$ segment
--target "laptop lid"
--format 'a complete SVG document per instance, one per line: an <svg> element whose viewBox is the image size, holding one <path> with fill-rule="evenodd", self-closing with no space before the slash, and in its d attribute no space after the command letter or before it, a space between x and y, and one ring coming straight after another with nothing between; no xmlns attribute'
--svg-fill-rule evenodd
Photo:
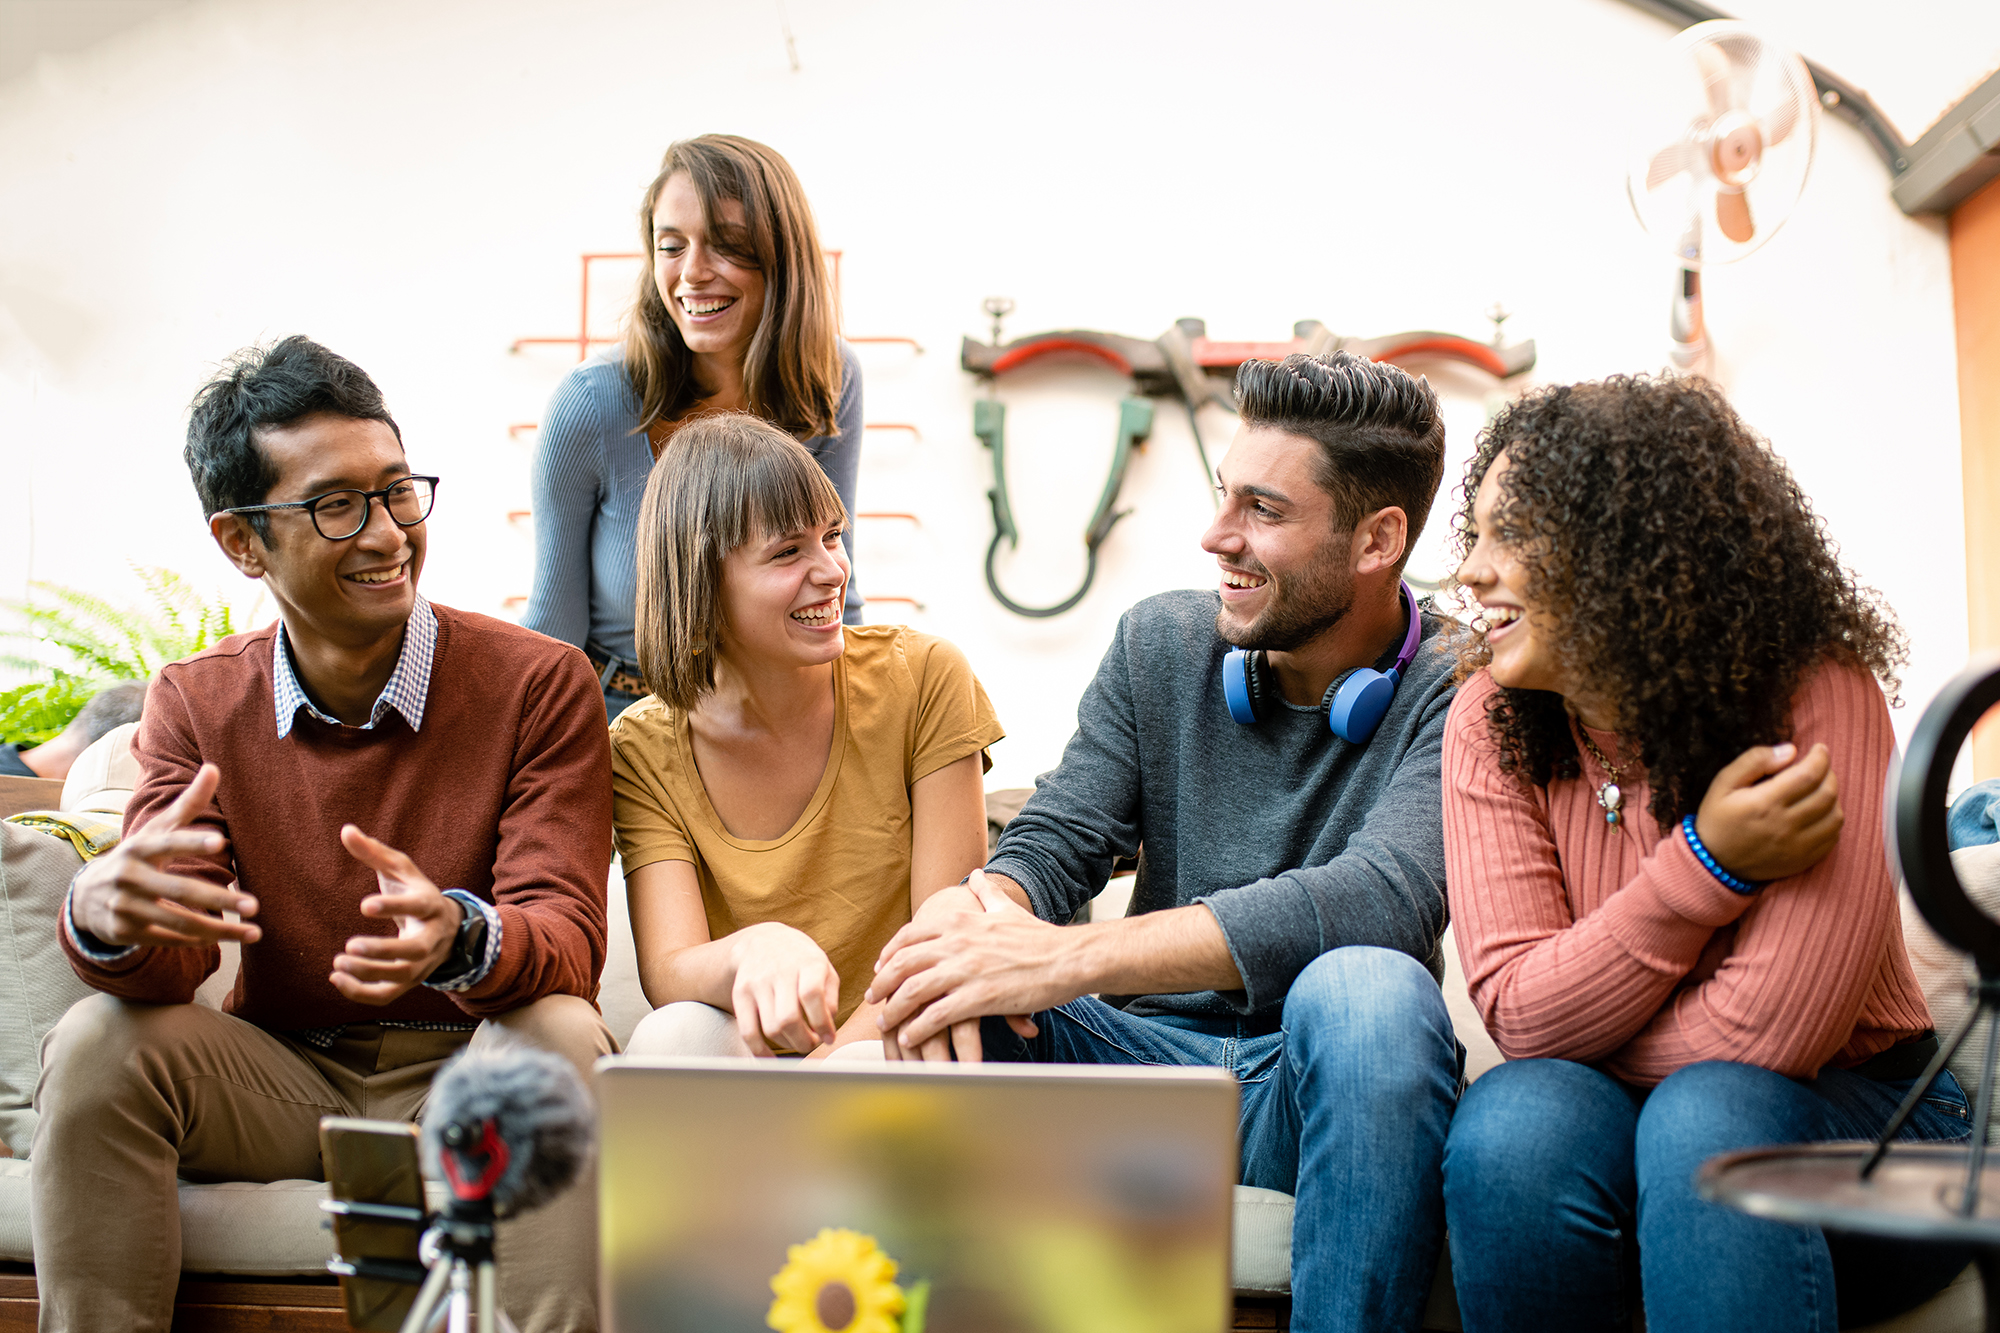
<svg viewBox="0 0 2000 1333"><path fill-rule="evenodd" d="M1224 1070L1070 1066L869 1066L615 1058L599 1062L602 1311L612 1333L921 1333L1216 1333L1230 1322L1230 1221L1237 1162L1237 1084Z"/></svg>

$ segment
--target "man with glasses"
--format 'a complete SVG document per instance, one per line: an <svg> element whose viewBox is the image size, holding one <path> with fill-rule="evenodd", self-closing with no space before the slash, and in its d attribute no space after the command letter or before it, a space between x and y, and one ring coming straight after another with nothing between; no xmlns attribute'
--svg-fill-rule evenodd
<svg viewBox="0 0 2000 1333"><path fill-rule="evenodd" d="M101 993L77 1004L49 1035L38 1094L32 1201L43 1330L168 1330L181 1263L176 1180L321 1178L316 1122L325 1114L414 1119L440 1062L466 1045L515 1038L561 1053L583 1070L616 1047L592 1003L605 954L605 888L611 841L609 755L598 683L579 650L503 622L429 603L417 594L437 478L413 473L379 390L360 368L302 337L243 353L195 397L185 455L215 542L245 577L262 580L280 612L275 626L235 637L159 673L134 747L143 776L126 812L126 839L77 873L64 909L64 946L78 974ZM595 1329L595 1190L592 1179L499 1232L502 1301L525 1331ZM220 1012L193 1003L196 987L218 967L223 944L241 947L241 973Z"/></svg>

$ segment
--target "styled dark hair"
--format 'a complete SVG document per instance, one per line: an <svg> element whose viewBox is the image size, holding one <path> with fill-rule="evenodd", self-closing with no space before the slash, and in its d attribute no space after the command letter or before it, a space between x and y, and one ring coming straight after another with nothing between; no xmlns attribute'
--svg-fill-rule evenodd
<svg viewBox="0 0 2000 1333"><path fill-rule="evenodd" d="M402 439L377 385L358 366L303 336L292 335L268 347L255 346L234 354L196 395L192 403L184 456L206 517L233 507L262 504L277 480L275 469L255 438L259 429L285 426L318 412L385 423ZM268 512L245 516L261 540L269 546Z"/></svg>
<svg viewBox="0 0 2000 1333"><path fill-rule="evenodd" d="M1389 506L1401 507L1407 519L1405 562L1426 522L1444 471L1445 435L1440 405L1427 380L1341 350L1317 356L1297 352L1277 361L1247 360L1237 370L1236 393L1242 422L1311 438L1322 446L1315 480L1334 499L1334 518L1339 530L1351 530L1365 515Z"/></svg>
<svg viewBox="0 0 2000 1333"><path fill-rule="evenodd" d="M115 683L98 692L86 703L65 728L65 732L75 732L83 744L93 743L114 728L141 719L145 697L150 681L135 680Z"/></svg>
<svg viewBox="0 0 2000 1333"><path fill-rule="evenodd" d="M1455 526L1461 559L1477 540L1472 503L1497 456L1507 454L1492 515L1496 537L1524 564L1528 586L1520 591L1557 626L1554 649L1566 670L1614 709L1621 741L1635 746L1651 782L1651 812L1663 828L1696 809L1717 773L1748 747L1788 740L1792 698L1808 672L1830 657L1859 663L1893 692L1908 652L1889 607L1839 563L1836 548L1782 460L1736 415L1719 389L1701 378L1618 377L1599 382L1546 388L1507 405L1480 436ZM1550 691L1499 689L1487 706L1502 769L1537 787L1581 771L1563 698ZM1461 679L1491 660L1485 637L1477 633L1461 649Z"/></svg>
<svg viewBox="0 0 2000 1333"><path fill-rule="evenodd" d="M672 175L686 173L696 193L710 243L762 271L765 281L764 305L746 354L743 377L748 410L800 439L835 432L843 368L837 341L837 312L830 274L803 189L786 160L770 147L739 136L710 134L672 143L644 194L639 214L642 247L650 259L654 256L653 213L660 192ZM695 378L693 358L661 297L651 261L643 269L624 337L625 371L639 398L641 428L683 416L708 391ZM721 203L731 200L742 204L745 226L733 229L721 221Z"/></svg>
<svg viewBox="0 0 2000 1333"><path fill-rule="evenodd" d="M673 708L686 711L715 686L723 559L733 550L763 534L780 534L842 521L846 512L836 488L804 447L768 422L746 413L729 412L697 417L674 432L649 474L638 518L635 641L638 664L649 691Z"/></svg>

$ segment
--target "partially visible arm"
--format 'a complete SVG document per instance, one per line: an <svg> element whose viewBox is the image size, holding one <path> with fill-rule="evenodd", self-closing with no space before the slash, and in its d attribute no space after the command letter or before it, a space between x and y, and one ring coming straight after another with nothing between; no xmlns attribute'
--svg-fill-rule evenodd
<svg viewBox="0 0 2000 1333"><path fill-rule="evenodd" d="M642 992L654 1009L676 1001L697 1001L728 1011L735 968L728 951L710 938L695 866L687 861L665 859L628 870L626 888Z"/></svg>
<svg viewBox="0 0 2000 1333"><path fill-rule="evenodd" d="M926 900L941 889L957 883L986 860L987 838L981 753L975 752L917 780L909 789L912 818L912 854L910 884L911 909L913 917Z"/></svg>
<svg viewBox="0 0 2000 1333"><path fill-rule="evenodd" d="M137 839L157 820L182 831L173 836L171 855L152 859L146 869L183 884L179 900L213 921L213 925L197 926L208 938L190 936L188 943L147 943L135 935L129 942L139 946L111 961L92 958L79 948L75 928L90 930L89 893L81 918L74 913L75 890L62 908L70 919L58 938L77 976L95 989L127 999L152 1003L190 1003L198 986L220 963L216 938L253 939L258 933L248 925L224 927L218 908L236 901L234 861L227 842L228 827L219 805L202 794L200 810L171 813L203 768L190 715L169 671L149 688L145 714L132 744L142 775L125 811L124 830ZM115 874L124 859L107 856L86 866L80 875ZM217 837L211 844L198 835Z"/></svg>
<svg viewBox="0 0 2000 1333"><path fill-rule="evenodd" d="M600 688L582 653L567 650L533 684L516 724L515 761L500 818L494 869L493 898L501 928L499 954L488 975L468 989L448 993L467 1013L480 1017L506 1012L551 994L594 997L606 952L606 891L612 839L610 753Z"/></svg>
<svg viewBox="0 0 2000 1333"><path fill-rule="evenodd" d="M536 570L522 625L582 648L590 630L591 534L604 494L604 452L600 437L604 409L578 372L570 373L552 395L539 431L530 473Z"/></svg>
<svg viewBox="0 0 2000 1333"><path fill-rule="evenodd" d="M1882 845L1881 795L1893 741L1886 707L1871 678L1853 668L1822 668L1803 685L1793 715L1794 741L1803 751L1824 740L1850 814L1833 853L1805 872L1773 882L1753 897L1733 893L1707 872L1672 830L1624 883L1579 921L1571 912L1559 858L1546 814L1531 793L1499 773L1484 733L1483 689L1464 699L1465 716L1455 716L1447 756L1447 846L1460 950L1473 999L1500 1049L1511 1058L1550 1057L1597 1063L1635 1083L1652 1084L1688 1063L1720 1058L1807 1077L1847 1042L1899 915ZM1735 921L1738 934L1714 974L1684 987L1717 929Z"/></svg>
<svg viewBox="0 0 2000 1333"><path fill-rule="evenodd" d="M869 994L872 1001L883 1003L883 1027L911 1054L952 1027L986 1015L1030 1015L1091 992L1154 993L1233 988L1241 984L1222 932L1208 908L1199 905L1159 911L1113 921L1065 927L1039 920L1021 906L1022 890L1002 875L976 874L970 889L977 903L970 910L928 913L892 938ZM968 1058L966 1043L953 1036L962 1060Z"/></svg>
<svg viewBox="0 0 2000 1333"><path fill-rule="evenodd" d="M809 1053L839 1040L831 1022L838 1009L840 982L824 951L804 933L775 921L749 925L715 941L710 938L695 866L684 860L663 860L632 868L628 875L628 895L643 992L655 1008L677 1001L699 1001L734 1015L742 1039L754 1054L769 1055L775 1047Z"/></svg>
<svg viewBox="0 0 2000 1333"><path fill-rule="evenodd" d="M1037 779L1035 793L1007 826L987 869L1023 890L1034 913L1044 921L1065 922L1105 887L1117 857L1135 855L1140 843L1140 761L1127 646L1127 620L1122 618L1109 650L1078 704L1078 728L1066 746L1059 767Z"/></svg>
<svg viewBox="0 0 2000 1333"><path fill-rule="evenodd" d="M840 349L842 360L842 387L837 412L835 434L827 439L814 455L823 470L834 485L850 518L842 540L852 570L854 564L855 546L854 526L857 509L858 471L865 427L863 413L863 388L860 363L852 347L842 343ZM847 586L842 617L849 623L860 623L863 604L857 580L851 576Z"/></svg>
<svg viewBox="0 0 2000 1333"><path fill-rule="evenodd" d="M1224 936L1241 982L1218 993L1245 1013L1278 1007L1300 973L1320 955L1340 946L1367 945L1398 950L1428 965L1446 925L1445 859L1439 814L1441 750L1452 694L1442 679L1433 682L1418 727L1355 833L1331 860L1204 896L1197 901L1213 914ZM1151 983L1132 993L1163 993L1177 988ZM1372 745L1388 745L1389 737L1379 734Z"/></svg>

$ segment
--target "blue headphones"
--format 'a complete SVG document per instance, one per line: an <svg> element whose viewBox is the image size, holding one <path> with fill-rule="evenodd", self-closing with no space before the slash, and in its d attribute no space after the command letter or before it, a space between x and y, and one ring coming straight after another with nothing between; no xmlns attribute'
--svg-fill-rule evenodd
<svg viewBox="0 0 2000 1333"><path fill-rule="evenodd" d="M1323 702L1331 733L1353 744L1366 744L1388 710L1401 674L1413 658L1421 636L1421 618L1415 595L1407 582L1399 585L1408 614L1409 626L1393 667L1385 673L1367 667L1352 669L1334 681ZM1271 689L1267 682L1264 650L1233 649L1224 657L1223 674L1225 698L1231 718L1241 725L1257 724L1270 705Z"/></svg>

